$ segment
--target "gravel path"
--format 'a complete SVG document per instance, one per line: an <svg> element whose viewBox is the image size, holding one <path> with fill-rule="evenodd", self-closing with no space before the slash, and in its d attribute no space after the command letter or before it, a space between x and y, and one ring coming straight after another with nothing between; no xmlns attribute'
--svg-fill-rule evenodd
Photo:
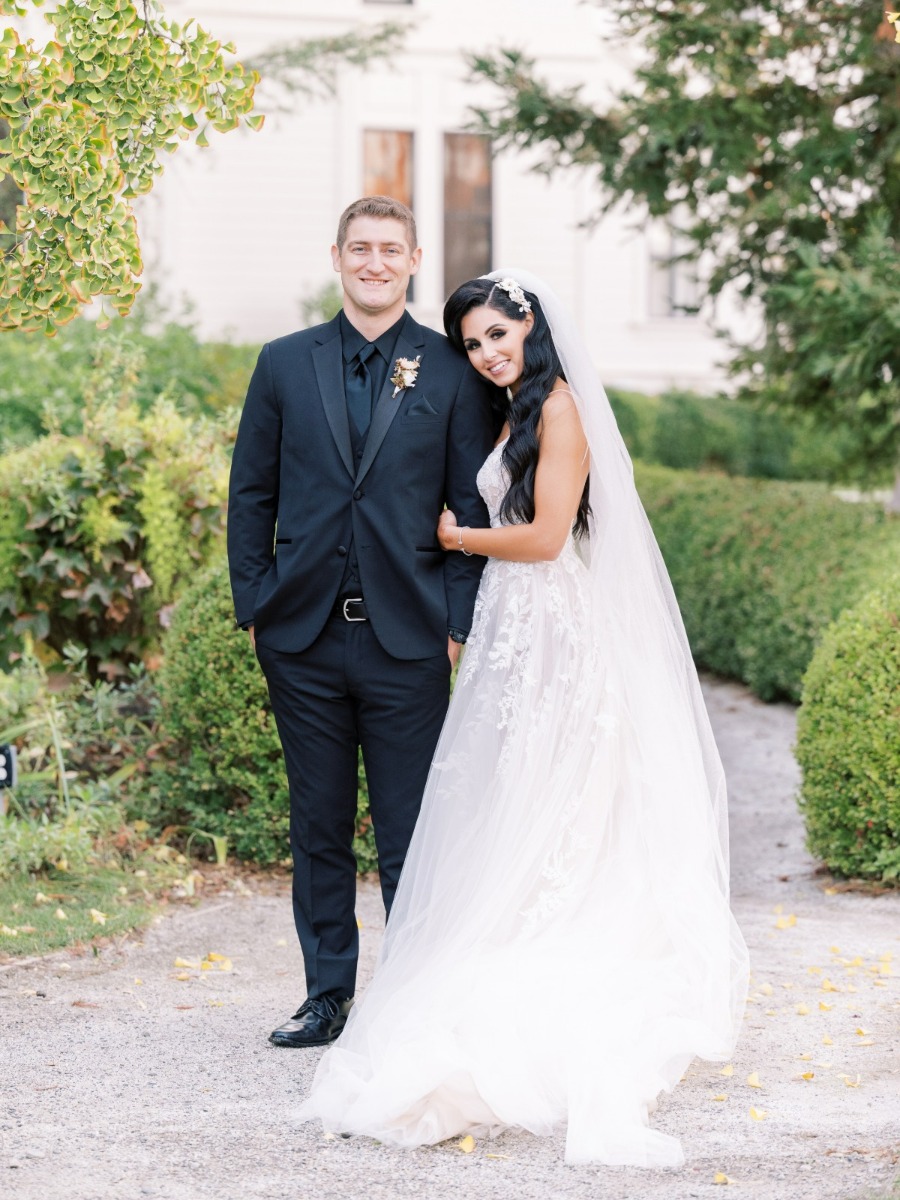
<svg viewBox="0 0 900 1200"><path fill-rule="evenodd" d="M869 895L835 890L807 855L793 799L798 777L790 752L795 716L788 706L764 706L738 685L708 680L704 687L731 784L734 906L752 951L754 979L743 1036L729 1077L713 1066L696 1062L673 1095L662 1100L654 1122L682 1137L688 1164L678 1172L564 1166L563 1140L510 1133L464 1154L455 1143L404 1153L360 1139L326 1139L315 1126L293 1126L289 1117L308 1083L319 1052L274 1051L265 1037L299 1002L300 965L286 895L237 889L191 908L177 907L143 935L93 956L68 954L0 969L0 1196L26 1200L184 1200L266 1198L341 1200L563 1200L678 1200L719 1195L718 1172L731 1179L731 1193L774 1200L861 1200L900 1195L900 1092L891 1040L897 1033L900 894ZM380 902L373 886L362 886L363 979L369 973L380 934ZM548 995L547 1014L570 1012L577 1027L578 1011L570 996ZM232 962L198 965L211 950Z"/></svg>

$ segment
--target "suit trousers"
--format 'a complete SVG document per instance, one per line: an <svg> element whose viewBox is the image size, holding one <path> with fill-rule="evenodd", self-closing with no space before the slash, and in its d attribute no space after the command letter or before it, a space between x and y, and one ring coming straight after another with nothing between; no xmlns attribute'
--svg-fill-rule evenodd
<svg viewBox="0 0 900 1200"><path fill-rule="evenodd" d="M407 660L394 659L381 647L368 621L350 622L332 616L315 642L301 653L284 653L257 642L257 655L265 676L284 754L290 790L290 838L293 866L293 913L304 960L308 996L312 998L329 993L350 997L354 995L358 954L358 928L355 915L356 861L351 847L356 827L359 747L365 765L382 894L388 915L419 810L424 788L449 701L450 662L446 651L431 658Z"/></svg>

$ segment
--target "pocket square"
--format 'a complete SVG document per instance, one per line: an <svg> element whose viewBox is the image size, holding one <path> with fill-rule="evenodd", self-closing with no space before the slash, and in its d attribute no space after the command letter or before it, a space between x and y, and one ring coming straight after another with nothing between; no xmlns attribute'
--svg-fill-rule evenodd
<svg viewBox="0 0 900 1200"><path fill-rule="evenodd" d="M424 395L418 395L413 401L410 406L406 411L405 417L413 417L438 416L438 412Z"/></svg>

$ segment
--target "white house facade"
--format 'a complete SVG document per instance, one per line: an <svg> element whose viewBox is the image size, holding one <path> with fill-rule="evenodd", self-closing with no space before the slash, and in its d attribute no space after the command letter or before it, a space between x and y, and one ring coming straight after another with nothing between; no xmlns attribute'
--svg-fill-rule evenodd
<svg viewBox="0 0 900 1200"><path fill-rule="evenodd" d="M698 315L684 312L700 295L688 270L665 265L671 235L633 213L613 212L591 228L584 223L598 205L589 177L570 171L548 177L532 172L530 158L513 150L495 154L487 140L470 133L471 105L494 100L490 87L469 83L464 54L512 46L538 59L542 73L555 84L584 84L587 97L601 98L628 77L628 49L613 43L603 11L575 0L317 0L168 0L166 12L177 20L192 16L222 39L234 41L240 58L301 39L326 37L390 20L411 25L402 52L365 70L342 67L333 99L298 100L290 113L270 111L262 131L211 135L209 149L183 146L139 211L147 279L174 303L188 297L203 334L261 343L302 325L301 305L335 279L329 255L338 216L348 203L367 192L388 192L413 205L424 255L410 305L418 319L440 329L443 300L462 279L496 267L524 267L546 278L576 313L606 383L652 391L675 384L709 391L722 381L726 345L713 334L707 304ZM277 97L262 83L258 93L261 112Z"/></svg>

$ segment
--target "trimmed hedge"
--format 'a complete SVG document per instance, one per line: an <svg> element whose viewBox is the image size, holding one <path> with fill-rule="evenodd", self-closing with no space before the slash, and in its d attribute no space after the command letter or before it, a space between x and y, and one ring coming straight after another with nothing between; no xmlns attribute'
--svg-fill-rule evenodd
<svg viewBox="0 0 900 1200"><path fill-rule="evenodd" d="M809 849L838 874L891 881L900 878L900 575L894 575L886 584L870 593L855 607L845 612L827 631L812 660L804 681L803 703L799 713L796 752L803 774L801 798Z"/></svg>
<svg viewBox="0 0 900 1200"><path fill-rule="evenodd" d="M201 574L179 602L164 641L164 662L160 675L162 752L151 772L139 785L141 816L159 826L175 824L227 836L230 850L239 858L265 865L280 862L288 856L289 796L281 749L263 675L245 633L235 628L227 568L223 562ZM360 871L375 870L377 863L361 764L357 835L354 846Z"/></svg>
<svg viewBox="0 0 900 1200"><path fill-rule="evenodd" d="M751 480L670 470L638 463L635 472L639 491L672 578L696 662L719 674L743 680L765 701L782 697L800 701L802 676L825 629L843 611L884 580L900 559L900 520L875 505L846 503L832 496L824 485Z"/></svg>
<svg viewBox="0 0 900 1200"><path fill-rule="evenodd" d="M632 457L651 463L681 469L713 469L740 476L798 480L856 480L856 475L845 465L853 461L854 447L850 432L818 428L810 416L795 416L790 422L780 414L767 412L725 395L706 396L684 390L670 390L656 396L610 389L609 396L621 433ZM867 480L867 486L890 482L888 477Z"/></svg>

